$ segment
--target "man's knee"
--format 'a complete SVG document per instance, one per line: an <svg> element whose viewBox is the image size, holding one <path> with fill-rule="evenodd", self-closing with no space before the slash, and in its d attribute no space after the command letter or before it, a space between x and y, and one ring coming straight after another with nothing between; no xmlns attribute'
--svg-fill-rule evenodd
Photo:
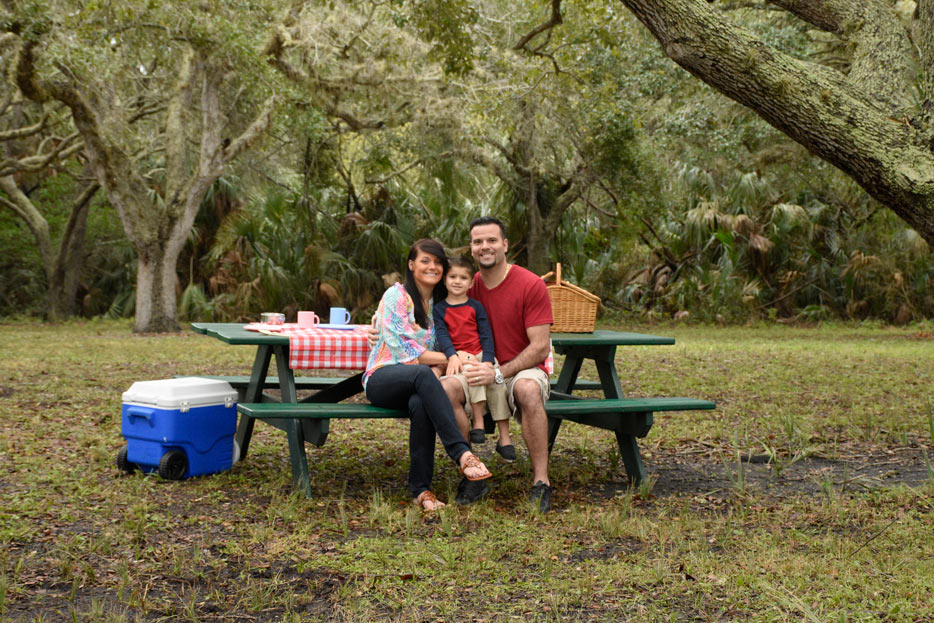
<svg viewBox="0 0 934 623"><path fill-rule="evenodd" d="M542 400L541 390L537 382L529 379L518 379L513 389L513 395L518 407L524 412L537 411L544 406Z"/></svg>

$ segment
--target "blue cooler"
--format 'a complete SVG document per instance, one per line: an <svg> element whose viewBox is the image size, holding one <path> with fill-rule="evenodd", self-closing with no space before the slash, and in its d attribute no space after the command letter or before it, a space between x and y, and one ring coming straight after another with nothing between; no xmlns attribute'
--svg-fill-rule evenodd
<svg viewBox="0 0 934 623"><path fill-rule="evenodd" d="M117 455L117 467L124 471L131 472L138 468L145 472L156 472L166 479L179 480L194 476L219 472L230 469L234 461L234 437L237 425L236 392L226 381L190 377L172 379L136 382L122 395L122 433L127 442Z"/></svg>

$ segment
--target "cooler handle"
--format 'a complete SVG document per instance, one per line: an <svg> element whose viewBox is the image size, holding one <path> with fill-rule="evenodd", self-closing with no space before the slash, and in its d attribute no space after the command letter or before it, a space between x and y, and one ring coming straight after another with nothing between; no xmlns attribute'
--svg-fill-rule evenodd
<svg viewBox="0 0 934 623"><path fill-rule="evenodd" d="M127 411L127 415L131 422L134 417L138 417L142 418L146 420L151 424L151 420L153 413L153 409L149 409L140 407L134 407L130 407Z"/></svg>

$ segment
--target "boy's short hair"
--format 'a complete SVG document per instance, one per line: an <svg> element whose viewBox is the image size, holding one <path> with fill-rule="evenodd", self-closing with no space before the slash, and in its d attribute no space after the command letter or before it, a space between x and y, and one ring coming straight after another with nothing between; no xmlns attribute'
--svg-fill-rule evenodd
<svg viewBox="0 0 934 623"><path fill-rule="evenodd" d="M472 275L475 271L473 260L464 256L456 256L449 258L449 264L450 268L459 267L467 269Z"/></svg>

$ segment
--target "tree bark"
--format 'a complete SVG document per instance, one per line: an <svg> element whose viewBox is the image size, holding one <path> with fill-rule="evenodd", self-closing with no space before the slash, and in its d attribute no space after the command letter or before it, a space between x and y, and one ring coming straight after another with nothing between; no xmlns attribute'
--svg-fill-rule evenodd
<svg viewBox="0 0 934 623"><path fill-rule="evenodd" d="M850 3L859 20L847 20L845 30L858 48L849 76L824 66L796 59L769 46L748 31L735 25L709 3L692 0L621 0L660 42L666 54L683 68L737 102L748 107L785 134L854 179L866 192L890 208L934 246L934 149L928 120L916 116L896 94L910 91L905 65L917 60L908 43L905 28L899 32L886 12L892 12L887 3L862 0ZM777 3L827 30L837 27L842 0L793 1ZM886 56L883 64L859 58L859 50L873 51L894 41L908 57L899 63ZM925 75L934 73L924 42L920 44ZM929 40L934 15L921 22L922 38ZM918 19L924 20L934 0L921 0ZM888 87L876 92L873 86L888 79ZM922 109L929 109L931 93L927 91Z"/></svg>

